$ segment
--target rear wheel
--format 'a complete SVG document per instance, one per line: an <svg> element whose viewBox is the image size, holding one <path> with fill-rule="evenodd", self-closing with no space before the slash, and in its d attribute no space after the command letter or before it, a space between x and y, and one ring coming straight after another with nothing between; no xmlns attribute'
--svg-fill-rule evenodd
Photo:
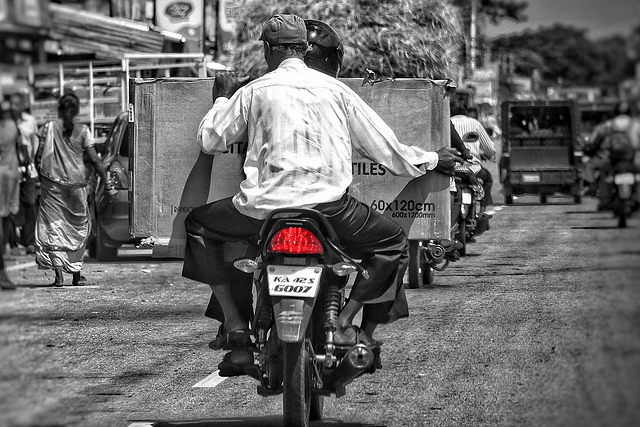
<svg viewBox="0 0 640 427"><path fill-rule="evenodd" d="M456 234L455 239L459 241L462 245L462 248L458 249L460 256L466 256L466 249L467 245L466 238L467 231L466 226L466 220L462 219L459 224L459 229L457 233Z"/></svg>
<svg viewBox="0 0 640 427"><path fill-rule="evenodd" d="M410 257L409 262L409 288L414 289L419 288L421 284L432 284L434 280L434 272L432 267L427 263L424 251L423 242L418 240L409 240L409 253Z"/></svg>
<svg viewBox="0 0 640 427"><path fill-rule="evenodd" d="M548 198L546 193L541 193L539 196L540 203L542 204L546 204Z"/></svg>
<svg viewBox="0 0 640 427"><path fill-rule="evenodd" d="M616 209L616 215L618 218L618 228L626 228L627 226L627 202L623 200L619 200L617 204Z"/></svg>
<svg viewBox="0 0 640 427"><path fill-rule="evenodd" d="M284 427L308 427L310 419L312 403L311 382L311 377L309 357L306 341L293 343L283 343L284 357L283 400L283 405ZM317 400L314 410L316 416L318 413Z"/></svg>
<svg viewBox="0 0 640 427"><path fill-rule="evenodd" d="M513 196L511 195L505 195L505 204L508 205L512 205L513 203Z"/></svg>

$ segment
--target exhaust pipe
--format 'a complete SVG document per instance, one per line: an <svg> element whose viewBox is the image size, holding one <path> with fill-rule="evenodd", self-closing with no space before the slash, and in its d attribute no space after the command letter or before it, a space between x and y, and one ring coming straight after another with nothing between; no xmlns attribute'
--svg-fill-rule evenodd
<svg viewBox="0 0 640 427"><path fill-rule="evenodd" d="M340 364L326 379L325 383L330 384L334 388L339 388L347 385L357 377L366 371L372 366L375 356L372 350L362 344L356 344L348 350L347 354L343 358Z"/></svg>

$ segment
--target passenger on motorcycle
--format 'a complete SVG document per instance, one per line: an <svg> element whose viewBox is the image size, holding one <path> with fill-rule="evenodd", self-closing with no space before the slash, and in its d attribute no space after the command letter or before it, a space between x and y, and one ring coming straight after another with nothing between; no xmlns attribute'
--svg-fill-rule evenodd
<svg viewBox="0 0 640 427"><path fill-rule="evenodd" d="M493 181L490 171L483 167L481 161L486 160L494 161L496 153L494 144L484 127L478 120L470 115L470 111L462 105L453 104L451 107L451 121L471 155L472 158L455 167L455 172L467 172L473 174L471 179L476 178L480 182L472 182L473 185L479 185L481 188L481 193L484 193L481 203L481 210L479 214L485 211L487 206L493 204L491 193Z"/></svg>
<svg viewBox="0 0 640 427"><path fill-rule="evenodd" d="M358 341L374 346L373 339L352 325L353 319L365 303L386 298L392 304L396 296L386 292L402 281L408 259L408 241L402 229L394 222L377 213L347 194L352 178L351 147L396 174L416 178L431 169L452 175L455 163L460 160L455 150L444 147L433 153L400 144L391 128L362 100L339 80L305 66L303 59L308 48L305 22L296 15L275 15L265 24L260 38L269 73L243 86L239 78L229 72L216 75L214 87L217 97L212 108L202 120L198 135L198 142L203 152L209 154L224 152L230 144L248 140L244 171L246 177L235 196L194 209L185 220L187 236L183 276L209 284L224 313L224 333L246 330L248 326L233 299L231 264L225 261L223 243L240 241L253 243L267 214L276 208L293 207L312 207L325 214L340 237L347 253L356 251L370 277L357 276L348 301L338 319L337 344L348 345ZM252 364L253 352L234 350L227 357L232 364ZM387 316L379 316L379 323L390 320Z"/></svg>
<svg viewBox="0 0 640 427"><path fill-rule="evenodd" d="M633 166L635 171L640 171L640 119L633 116L630 104L624 101L617 104L615 110L615 117L600 124L595 127L589 139L589 143L584 147L583 152L590 157L585 166L584 176L588 186L586 194L599 196L598 210L607 210L611 208L611 186L606 180L607 176L613 171L617 164L624 161Z"/></svg>

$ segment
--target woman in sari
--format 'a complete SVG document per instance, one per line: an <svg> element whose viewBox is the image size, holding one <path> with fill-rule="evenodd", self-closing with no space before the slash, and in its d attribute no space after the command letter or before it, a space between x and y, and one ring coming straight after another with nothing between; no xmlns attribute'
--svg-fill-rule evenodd
<svg viewBox="0 0 640 427"><path fill-rule="evenodd" d="M88 174L84 162L84 153L90 159L103 182L107 182L106 189L110 188L105 170L96 153L93 136L87 126L77 122L80 109L79 99L74 94L67 94L61 97L58 104L58 119L47 124L44 133L44 141L40 144L36 161L39 166L41 185L40 205L36 226L36 261L40 269L54 269L56 276L52 286L63 286L64 282L63 272L73 275L72 283L75 287L84 285L87 281L81 274L85 249L91 228L86 186Z"/></svg>

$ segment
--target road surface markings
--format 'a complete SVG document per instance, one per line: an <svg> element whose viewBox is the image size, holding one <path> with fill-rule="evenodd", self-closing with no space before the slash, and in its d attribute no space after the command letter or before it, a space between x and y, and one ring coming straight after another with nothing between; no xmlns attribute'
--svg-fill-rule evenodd
<svg viewBox="0 0 640 427"><path fill-rule="evenodd" d="M221 383L229 377L220 377L219 374L219 370L217 370L205 378L194 385L192 386L193 388L200 387L215 387Z"/></svg>

